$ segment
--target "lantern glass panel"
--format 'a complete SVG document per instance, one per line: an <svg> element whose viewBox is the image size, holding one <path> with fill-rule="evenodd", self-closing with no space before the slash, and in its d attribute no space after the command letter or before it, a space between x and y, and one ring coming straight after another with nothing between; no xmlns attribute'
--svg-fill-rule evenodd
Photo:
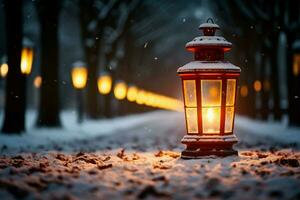
<svg viewBox="0 0 300 200"><path fill-rule="evenodd" d="M196 91L195 80L184 80L183 83L184 89L184 93L185 103L186 107L197 107Z"/></svg>
<svg viewBox="0 0 300 200"><path fill-rule="evenodd" d="M221 108L222 80L201 80L201 89L202 95L201 93L202 107L202 123L203 133L206 134L216 134L220 133L220 118Z"/></svg>
<svg viewBox="0 0 300 200"><path fill-rule="evenodd" d="M222 86L222 81L220 80L201 80L202 100L202 107L221 106L221 102Z"/></svg>
<svg viewBox="0 0 300 200"><path fill-rule="evenodd" d="M236 80L234 79L228 79L227 82L226 100L226 106L233 106L235 102L235 101Z"/></svg>
<svg viewBox="0 0 300 200"><path fill-rule="evenodd" d="M203 133L208 134L213 134L220 133L220 114L221 108L219 107L208 107L204 108L206 107L202 108L202 119L203 125L202 123L203 129Z"/></svg>
<svg viewBox="0 0 300 200"><path fill-rule="evenodd" d="M198 123L197 108L186 108L186 118L188 133L198 133Z"/></svg>
<svg viewBox="0 0 300 200"><path fill-rule="evenodd" d="M234 107L232 106L230 107L226 107L225 122L225 133L229 133L232 132L233 126L234 111Z"/></svg>

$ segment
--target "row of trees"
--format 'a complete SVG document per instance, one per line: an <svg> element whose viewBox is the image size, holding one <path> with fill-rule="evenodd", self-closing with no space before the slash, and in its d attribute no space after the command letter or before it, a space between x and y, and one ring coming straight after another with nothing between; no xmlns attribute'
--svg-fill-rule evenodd
<svg viewBox="0 0 300 200"><path fill-rule="evenodd" d="M153 3L151 1L129 0L75 0L79 10L80 29L82 47L84 54L84 59L88 67L88 81L86 97L86 111L87 117L95 119L103 116L112 117L111 104L113 98L109 95L100 97L97 88L97 76L104 71L110 73L113 80L123 79L153 90L162 88L161 84L145 81L136 73L146 73L153 69L149 68L145 70L137 69L142 65L149 66L158 64L157 58L154 59L152 52L157 48L154 44L166 37L166 29L161 25L168 25L169 15L163 10L154 15L152 8L178 9L181 4L175 6L170 0L163 3ZM59 32L60 14L67 1L50 0L38 0L34 2L37 13L40 30L39 36L40 40L39 50L40 54L40 71L42 79L42 84L40 90L40 99L38 109L38 116L36 126L41 127L57 127L61 126L59 115L61 108L59 67L60 53ZM26 93L24 81L20 81L25 78L20 71L20 60L19 56L22 48L23 30L23 21L22 8L27 1L4 0L5 8L7 51L9 70L6 83L5 115L2 131L8 133L22 132L25 128ZM126 102L122 102L119 110L128 112ZM165 80L164 74L166 70L157 80ZM100 106L99 97L102 102ZM165 71L161 69L157 72ZM176 74L176 68L173 73Z"/></svg>
<svg viewBox="0 0 300 200"><path fill-rule="evenodd" d="M248 1L234 0L232 1L221 1L216 3L213 7L218 10L220 20L225 30L226 37L233 42L237 46L233 59L243 67L243 71L241 79L241 85L249 85L249 95L245 98L239 98L240 112L255 117L259 117L266 120L271 112L275 120L281 120L283 115L287 112L290 125L300 126L300 120L298 113L300 110L300 102L299 98L300 92L300 78L299 74L293 74L293 62L295 51L293 47L297 39L297 33L300 33L300 1L282 1L278 0L266 1L254 0L256 1ZM283 90L287 90L288 108L284 109L282 105L283 96L281 88L283 84L287 86ZM253 86L255 80L259 81L261 89L257 94ZM286 75L287 84L279 78L282 73ZM282 36L286 37L286 43L282 44ZM279 49L284 49L285 54L280 53ZM221 16L227 16L226 20L222 20ZM284 66L280 66L282 59ZM257 105L259 100L260 105Z"/></svg>
<svg viewBox="0 0 300 200"><path fill-rule="evenodd" d="M131 15L137 8L139 1L126 1L116 0L108 1L79 0L82 41L89 72L87 113L92 118L99 117L98 113L97 88L98 66L98 56L102 50L105 56L105 66L114 66L104 69L114 74L115 66L112 62L119 62L124 56L120 56L118 61L114 60L118 49L118 41L124 36L124 32L128 30ZM39 0L35 3L40 25L40 45L41 55L40 70L42 79L43 79L40 92L40 99L37 126L57 127L61 126L59 115L60 111L59 92L59 43L58 38L59 16L63 2L58 0ZM5 12L5 21L7 53L9 70L6 83L5 108L4 122L2 132L11 133L21 132L25 130L26 92L25 77L20 70L20 66L23 35L23 28L22 15L23 1L20 1L4 0ZM106 105L110 103L111 99L106 99ZM109 109L107 109L107 117L109 114ZM110 104L106 106L110 108Z"/></svg>
<svg viewBox="0 0 300 200"><path fill-rule="evenodd" d="M23 5L23 1L13 1L8 0L4 1L5 11L6 46L7 62L9 67L9 71L6 82L5 107L4 124L3 122L2 132L9 133L17 133L25 130L26 95L26 77L21 72L20 66L23 35L23 16L22 11ZM37 126L59 126L60 124L59 118L58 75L58 60L59 60L57 27L58 23L58 14L60 9L60 5L59 1L50 1L43 0L35 2L38 12L40 21L41 33L41 48L42 52L41 61L41 73L43 77L43 81L40 99L39 112L39 116L37 122ZM49 94L53 98L49 99Z"/></svg>

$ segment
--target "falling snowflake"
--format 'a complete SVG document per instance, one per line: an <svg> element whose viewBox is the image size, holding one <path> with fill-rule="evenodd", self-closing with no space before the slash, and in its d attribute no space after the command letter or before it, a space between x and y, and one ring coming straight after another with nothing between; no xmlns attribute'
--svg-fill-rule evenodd
<svg viewBox="0 0 300 200"><path fill-rule="evenodd" d="M186 22L186 18L184 18L182 20L184 24Z"/></svg>
<svg viewBox="0 0 300 200"><path fill-rule="evenodd" d="M147 48L148 44L148 43L147 41L144 45L144 48Z"/></svg>

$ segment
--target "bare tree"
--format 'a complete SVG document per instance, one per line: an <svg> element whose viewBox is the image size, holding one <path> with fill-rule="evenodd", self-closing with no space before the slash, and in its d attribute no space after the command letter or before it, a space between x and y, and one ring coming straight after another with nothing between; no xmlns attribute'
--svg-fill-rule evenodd
<svg viewBox="0 0 300 200"><path fill-rule="evenodd" d="M88 75L87 110L88 117L93 118L99 118L99 106L97 98L98 96L97 82L98 68L99 61L98 57L100 53L103 40L104 29L110 19L113 11L119 6L120 0L79 0L80 10L80 17L81 29L82 43L84 50L85 55L85 59L88 65L89 72Z"/></svg>
<svg viewBox="0 0 300 200"><path fill-rule="evenodd" d="M22 1L16 0L4 0L5 10L5 14L6 40L6 47L8 60L9 70L7 77L6 88L5 104L4 121L2 129L2 132L7 133L19 133L25 130L25 86L24 82L25 77L21 73L20 66L21 60L22 38L22 8L23 4Z"/></svg>
<svg viewBox="0 0 300 200"><path fill-rule="evenodd" d="M40 127L44 126L53 127L57 127L61 126L61 124L59 115L60 111L59 90L59 45L58 34L59 14L61 6L61 2L58 0L54 0L50 1L46 0L38 0L36 3L39 16L41 31L41 75L43 80L41 88L39 110L37 124Z"/></svg>
<svg viewBox="0 0 300 200"><path fill-rule="evenodd" d="M116 16L116 19L112 19L115 25L114 27L106 27L106 33L108 36L104 44L105 45L104 52L105 61L103 66L105 71L110 72L114 81L117 77L116 76L116 72L118 69L118 63L124 55L124 52L118 56L119 52L125 50L124 48L120 50L120 42L122 42L122 39L129 30L131 26L130 22L135 10L136 10L139 5L140 0L136 0L132 1L126 1L120 4L119 9L119 16ZM104 97L104 116L108 117L112 116L111 106L112 98L112 93Z"/></svg>
<svg viewBox="0 0 300 200"><path fill-rule="evenodd" d="M293 45L297 39L297 35L300 31L300 1L278 1L280 10L281 17L279 19L279 25L285 33L287 40L286 50L287 54L286 63L287 69L288 95L289 109L288 107L289 124L292 126L300 126L300 119L299 115L300 105L300 76L295 76L293 73L293 55L294 57Z"/></svg>

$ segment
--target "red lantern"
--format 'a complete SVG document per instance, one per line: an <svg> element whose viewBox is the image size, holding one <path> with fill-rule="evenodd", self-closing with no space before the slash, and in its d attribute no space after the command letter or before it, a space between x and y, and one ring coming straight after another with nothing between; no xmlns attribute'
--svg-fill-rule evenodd
<svg viewBox="0 0 300 200"><path fill-rule="evenodd" d="M195 53L195 60L179 68L177 71L182 80L183 94L184 98L185 114L187 133L182 139L182 143L186 145L186 149L182 153L182 158L196 158L209 155L224 156L233 155L238 153L231 147L237 142L237 138L233 133L235 109L236 102L237 84L241 69L238 67L224 60L224 53L231 49L232 44L220 36L215 36L215 33L219 26L213 23L212 19L208 19L206 23L200 25L199 29L203 31L204 35L196 38L186 44L186 49Z"/></svg>

